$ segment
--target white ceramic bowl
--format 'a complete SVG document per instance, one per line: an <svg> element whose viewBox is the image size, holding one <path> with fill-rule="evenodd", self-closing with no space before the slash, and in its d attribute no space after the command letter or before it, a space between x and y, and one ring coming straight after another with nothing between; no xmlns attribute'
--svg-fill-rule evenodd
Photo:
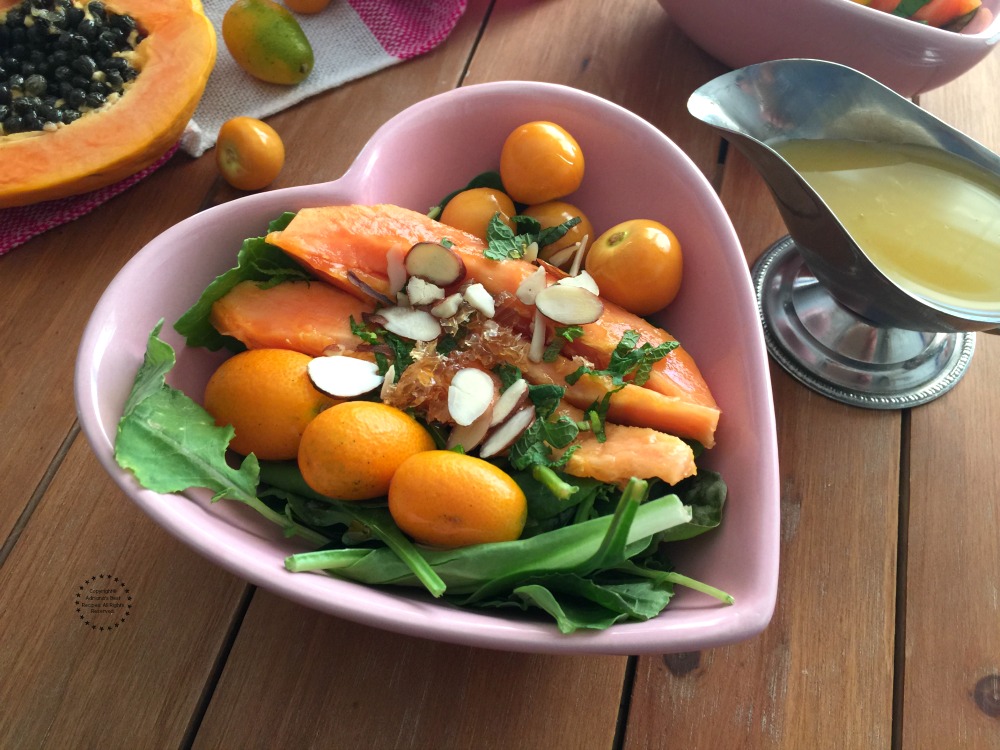
<svg viewBox="0 0 1000 750"><path fill-rule="evenodd" d="M381 127L342 178L329 183L264 192L207 210L167 230L135 255L106 289L83 335L76 370L76 399L82 427L101 463L123 490L161 526L215 562L243 578L315 609L389 630L458 643L509 650L549 652L637 653L689 651L744 639L764 629L772 614L777 586L779 507L776 440L767 361L748 270L733 228L716 194L687 156L653 126L614 104L574 89L544 83L504 82L460 88L414 105ZM370 587L317 574L291 574L282 567L285 556L305 548L237 502L210 503L207 491L164 496L143 489L113 459L114 431L153 326L164 317L164 336L179 353L170 382L198 399L220 355L186 348L170 327L215 276L232 266L242 239L262 233L268 221L285 211L313 205L390 202L423 211L479 172L496 168L503 139L515 126L538 118L559 122L578 138L587 158L584 185L571 199L586 210L596 230L629 218L652 218L671 226L685 247L685 279L682 292L660 321L695 356L723 411L715 447L703 464L723 473L730 487L723 526L704 536L678 545L673 556L680 570L734 594L736 605L724 606L706 596L682 589L667 611L651 621L617 625L605 631L562 635L553 624L493 611L461 610L418 593Z"/></svg>
<svg viewBox="0 0 1000 750"><path fill-rule="evenodd" d="M658 0L671 19L701 48L730 67L736 68L771 60L791 58L814 58L840 63L856 69L876 79L905 96L912 96L943 85L963 74L983 59L1000 40L1000 0L983 0L983 5L992 14L987 25L985 15L960 33L931 27L845 0Z"/></svg>

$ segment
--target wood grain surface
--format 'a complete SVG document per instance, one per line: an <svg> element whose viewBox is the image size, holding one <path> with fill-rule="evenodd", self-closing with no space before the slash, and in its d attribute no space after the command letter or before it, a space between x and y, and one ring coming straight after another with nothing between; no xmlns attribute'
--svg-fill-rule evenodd
<svg viewBox="0 0 1000 750"><path fill-rule="evenodd" d="M636 657L527 655L448 645L396 635L323 615L259 590L205 561L148 520L105 475L77 428L72 392L76 348L88 316L104 288L128 259L159 232L201 209L241 195L217 178L211 152L198 160L176 155L166 166L90 215L46 233L0 259L0 621L0 748L682 748L981 749L1000 749L1000 468L999 338L980 335L969 374L948 396L915 410L876 412L839 405L802 387L775 364L772 369L781 469L781 574L777 609L768 630L750 641L704 652ZM719 191L750 263L786 232L768 192L745 160L685 110L691 91L726 70L677 30L655 0L602 3L579 0L471 0L455 32L433 52L327 92L269 119L286 142L288 161L274 188L331 180L341 175L379 125L414 102L460 85L504 79L560 82L598 94L643 116L680 145ZM921 105L994 149L1000 149L999 58L995 55L961 79L921 98ZM123 617L82 618L76 602L92 590L118 591Z"/></svg>

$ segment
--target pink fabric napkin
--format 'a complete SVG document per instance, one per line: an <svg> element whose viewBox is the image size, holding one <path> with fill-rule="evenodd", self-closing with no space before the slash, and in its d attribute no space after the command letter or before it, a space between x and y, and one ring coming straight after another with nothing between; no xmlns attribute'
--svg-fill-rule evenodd
<svg viewBox="0 0 1000 750"><path fill-rule="evenodd" d="M315 52L315 66L309 77L294 88L264 83L250 77L236 65L221 39L221 19L233 0L204 0L205 12L215 27L219 41L218 58L200 104L178 145L191 156L199 156L214 145L218 128L229 118L242 115L264 118L314 95L432 50L448 37L467 7L467 0L335 0L318 15L296 15ZM167 161L178 150L176 146L154 165L116 184L83 195L16 208L0 209L0 256L38 234L82 216L127 189Z"/></svg>

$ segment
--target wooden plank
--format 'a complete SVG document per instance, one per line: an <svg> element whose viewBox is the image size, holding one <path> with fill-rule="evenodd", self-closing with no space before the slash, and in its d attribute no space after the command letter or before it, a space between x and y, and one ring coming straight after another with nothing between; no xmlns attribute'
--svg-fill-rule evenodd
<svg viewBox="0 0 1000 750"><path fill-rule="evenodd" d="M781 565L778 604L770 627L755 640L707 652L639 659L625 739L626 748L738 747L743 748L831 748L887 746L891 735L893 631L900 413L877 413L840 405L804 388L772 363L772 377L778 433L781 482ZM786 232L763 183L741 155L729 149L721 194L750 262Z"/></svg>
<svg viewBox="0 0 1000 750"><path fill-rule="evenodd" d="M73 397L74 359L82 331L97 300L122 265L152 237L196 211L216 176L211 163L176 154L162 169L92 213L31 240L0 259L0 352L0 420L5 432L0 441L0 471L10 491L0 494L0 540L5 540L26 507L75 420Z"/></svg>
<svg viewBox="0 0 1000 750"><path fill-rule="evenodd" d="M659 4L652 0L630 0L612 3L586 3L565 0L540 3L498 3L489 19L489 25L465 82L476 83L494 80L537 80L557 83L588 91L621 105L660 128L706 170L712 170L717 156L717 140L710 138L687 113L686 102L690 93L706 78L724 72L725 68L699 51L669 21ZM627 165L623 165L622 181L629 179ZM549 41L564 37L573 39L571 43Z"/></svg>
<svg viewBox="0 0 1000 750"><path fill-rule="evenodd" d="M123 496L101 469L83 438L78 435L50 488L0 572L0 627L5 643L0 650L0 747L177 747L184 737L247 586L162 532ZM90 596L110 596L103 611Z"/></svg>
<svg viewBox="0 0 1000 750"><path fill-rule="evenodd" d="M515 654L448 645L388 633L312 612L258 589L196 741L195 748L235 747L248 748L292 747L439 748L533 748L546 747L605 748L611 747L626 661L619 657L552 656Z"/></svg>
<svg viewBox="0 0 1000 750"><path fill-rule="evenodd" d="M963 380L945 397L912 412L910 441L908 553L906 571L905 671L900 734L903 748L945 747L1000 748L1000 600L996 573L1000 568L1000 505L997 500L1000 477L997 456L1000 451L1000 403L995 374L1000 366L1000 338L979 334L972 362ZM1000 59L994 54L963 78L921 97L921 104L938 117L980 141L995 152L1000 151L1000 119L992 108L985 117L983 102L994 102Z"/></svg>

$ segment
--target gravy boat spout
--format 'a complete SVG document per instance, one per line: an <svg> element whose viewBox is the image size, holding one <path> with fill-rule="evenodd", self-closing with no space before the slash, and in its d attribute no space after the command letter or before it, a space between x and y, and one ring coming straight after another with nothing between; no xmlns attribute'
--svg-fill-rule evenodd
<svg viewBox="0 0 1000 750"><path fill-rule="evenodd" d="M754 274L784 277L758 279L762 321L768 334L769 310L782 319L769 321L772 327L785 330L779 361L809 386L834 389L833 398L860 405L887 408L930 399L927 387L940 396L942 376L954 384L971 355L975 331L1000 333L1000 298L964 302L959 295L925 295L898 275L890 276L890 265L873 259L829 205L782 153L783 144L822 141L832 143L861 142L867 147L894 149L917 148L975 169L1000 185L1000 157L868 76L843 65L818 60L790 59L761 63L727 73L698 88L687 101L690 114L713 127L749 160L769 187L790 235L759 260ZM879 221L881 209L873 200L863 213L872 221ZM993 243L1000 228L1000 218L985 230ZM782 292L788 299L768 302L766 296ZM778 251L796 258L776 261Z"/></svg>

